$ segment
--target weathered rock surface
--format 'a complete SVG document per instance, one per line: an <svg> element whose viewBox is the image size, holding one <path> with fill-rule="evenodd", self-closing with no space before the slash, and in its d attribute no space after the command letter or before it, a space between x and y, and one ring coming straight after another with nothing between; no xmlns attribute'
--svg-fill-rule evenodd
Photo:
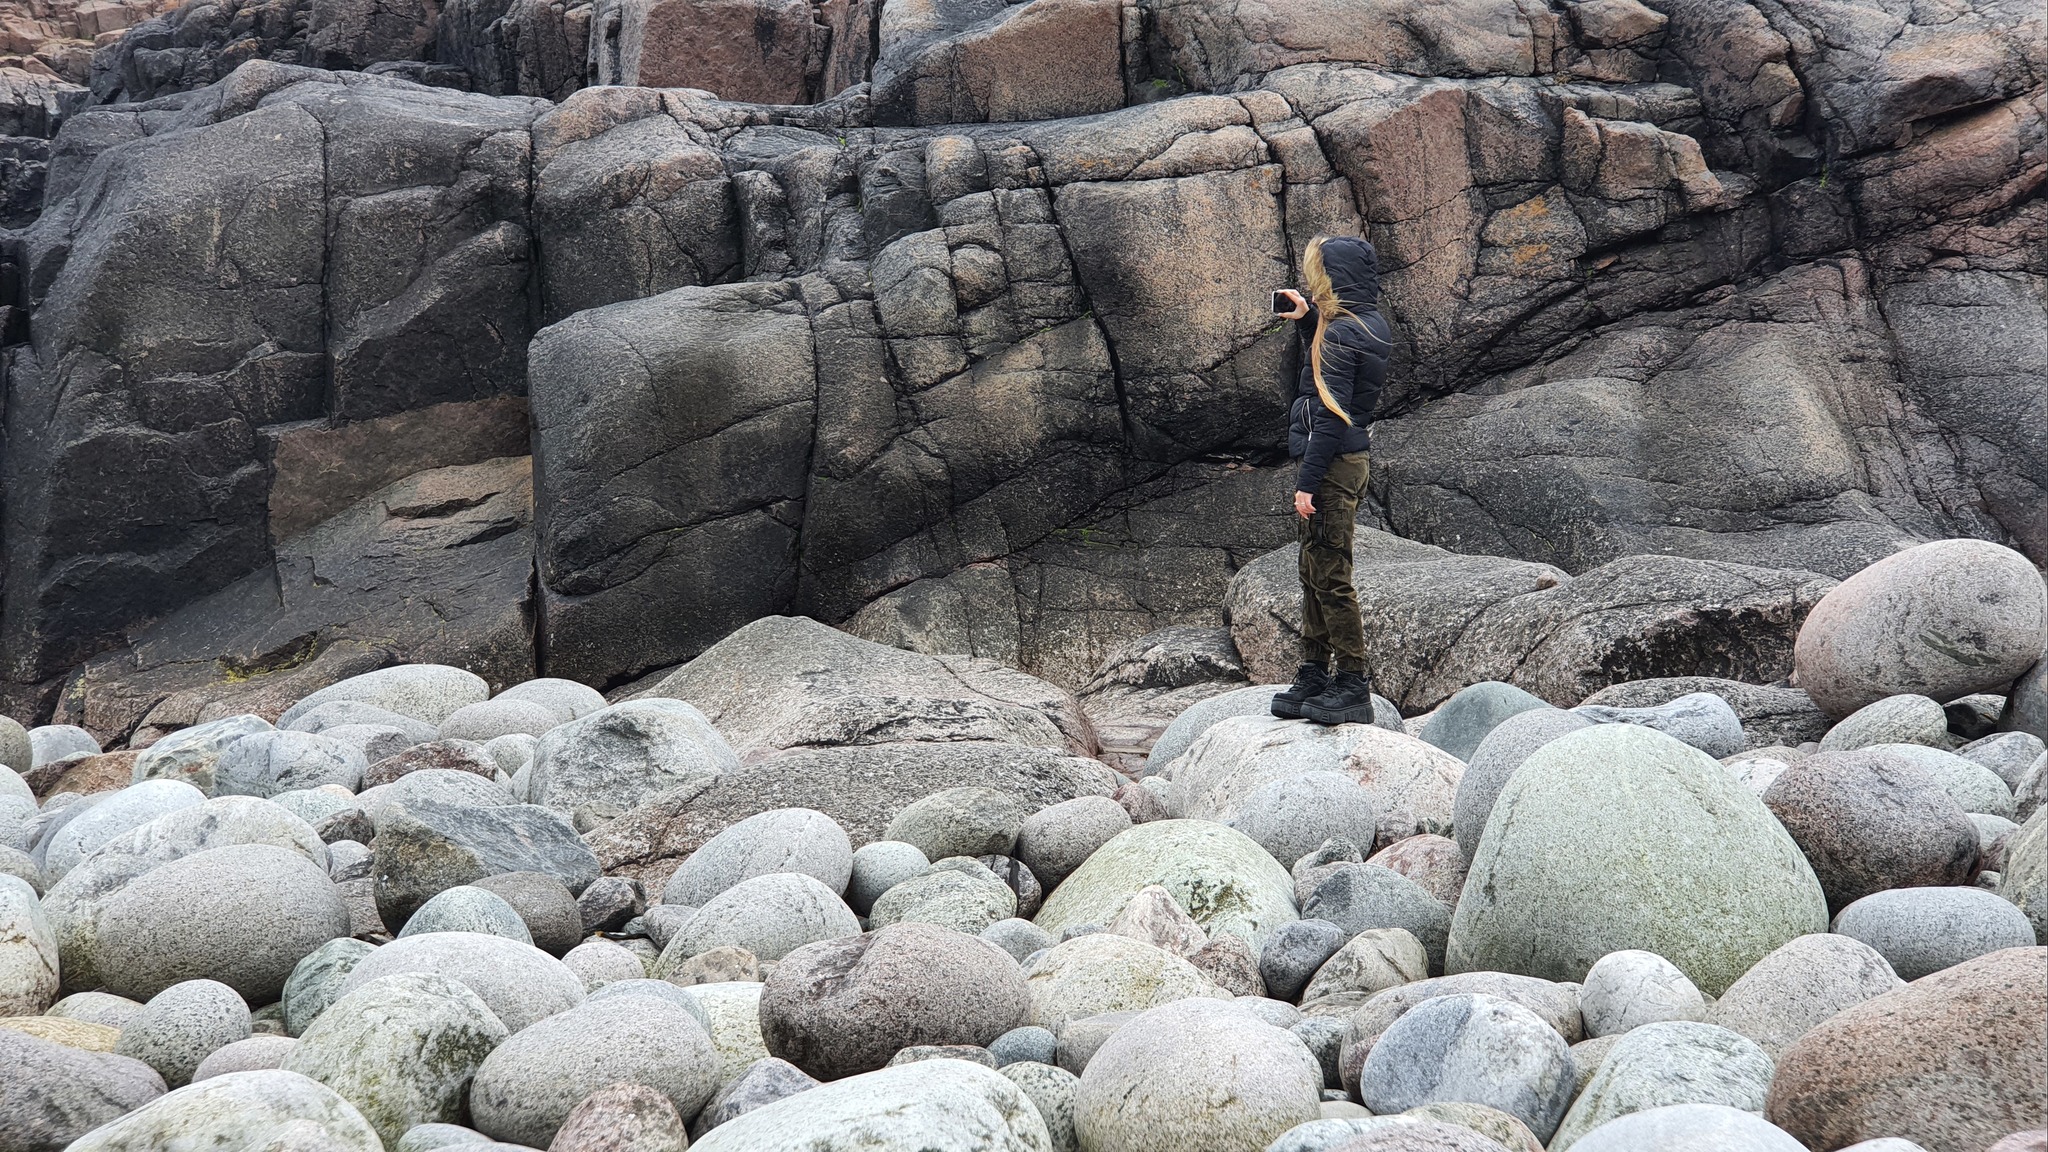
<svg viewBox="0 0 2048 1152"><path fill-rule="evenodd" d="M1050 895L1034 922L1055 935L1074 925L1108 923L1141 888L1160 884L1207 933L1234 932L1258 948L1280 924L1296 919L1291 878L1257 843L1235 830L1202 820L1169 820L1137 825L1110 840Z"/></svg>
<svg viewBox="0 0 2048 1152"><path fill-rule="evenodd" d="M1032 1100L1010 1080L993 1070L964 1061L940 1060L888 1068L830 1083L758 1108L718 1126L690 1145L698 1152L856 1152L863 1144L952 1150L987 1149L991 1152L1039 1152L1050 1148L1045 1124Z"/></svg>

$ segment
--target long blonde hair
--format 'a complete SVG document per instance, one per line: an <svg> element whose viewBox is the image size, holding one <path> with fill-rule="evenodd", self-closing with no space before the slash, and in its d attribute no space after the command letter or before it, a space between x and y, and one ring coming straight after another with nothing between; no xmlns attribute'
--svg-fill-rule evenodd
<svg viewBox="0 0 2048 1152"><path fill-rule="evenodd" d="M1324 339L1328 328L1334 319L1348 319L1370 334L1361 320L1343 304L1337 294L1322 258L1322 246L1329 237L1317 235L1307 246L1303 263L1303 280L1317 313L1317 325L1310 349L1312 375L1319 396L1325 406L1348 425L1355 423L1349 413L1335 401L1324 380L1322 368Z"/></svg>

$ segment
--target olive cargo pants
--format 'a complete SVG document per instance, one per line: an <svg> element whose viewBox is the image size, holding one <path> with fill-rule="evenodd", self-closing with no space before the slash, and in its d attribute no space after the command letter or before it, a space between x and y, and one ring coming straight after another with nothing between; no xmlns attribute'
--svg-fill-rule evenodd
<svg viewBox="0 0 2048 1152"><path fill-rule="evenodd" d="M1369 477L1369 453L1360 452L1337 456L1328 470L1314 499L1316 512L1306 520L1296 520L1300 544L1299 571L1303 595L1302 661L1327 665L1334 656L1336 669L1364 673L1365 657L1361 611L1353 585L1353 546L1356 514Z"/></svg>

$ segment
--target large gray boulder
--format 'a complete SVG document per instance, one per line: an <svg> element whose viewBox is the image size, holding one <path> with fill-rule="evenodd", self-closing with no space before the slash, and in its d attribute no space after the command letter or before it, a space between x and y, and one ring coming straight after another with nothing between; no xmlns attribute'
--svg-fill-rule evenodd
<svg viewBox="0 0 2048 1152"><path fill-rule="evenodd" d="M283 1070L257 1070L220 1075L167 1094L86 1135L69 1146L70 1152L137 1152L141 1149L175 1147L180 1141L226 1152L259 1152L284 1137L336 1152L377 1152L383 1145L375 1129L340 1094L300 1074Z"/></svg>
<svg viewBox="0 0 2048 1152"><path fill-rule="evenodd" d="M536 747L526 799L567 813L600 804L604 815L614 815L655 794L699 776L714 776L737 768L739 763L725 739L695 707L674 699L642 698L614 705L549 730Z"/></svg>
<svg viewBox="0 0 2048 1152"><path fill-rule="evenodd" d="M761 1032L769 1052L821 1079L833 1080L883 1067L901 1049L915 1045L986 1045L1024 1022L1031 1003L1024 976L1013 959L986 941L938 926L906 923L888 926L869 933L805 945L785 956L765 983L760 1004Z"/></svg>
<svg viewBox="0 0 2048 1152"><path fill-rule="evenodd" d="M1582 1136L1572 1145L1582 1152L1802 1152L1807 1147L1780 1128L1739 1107L1704 1103L1683 1103L1645 1109L1610 1120ZM1857 1152L1913 1152L1919 1147L1907 1141L1882 1141L1856 1146Z"/></svg>
<svg viewBox="0 0 2048 1152"><path fill-rule="evenodd" d="M269 797L285 791L334 785L356 792L369 762L363 751L351 745L313 733L279 730L252 733L230 744L215 763L213 792L217 795L246 795Z"/></svg>
<svg viewBox="0 0 2048 1152"><path fill-rule="evenodd" d="M397 813L380 821L374 844L376 904L387 925L400 928L424 902L446 889L502 873L535 871L556 877L574 894L601 874L596 857L568 821L555 810L535 805L469 807L424 800L404 804Z"/></svg>
<svg viewBox="0 0 2048 1152"><path fill-rule="evenodd" d="M862 1145L916 1148L946 1152L1042 1152L1051 1148L1045 1125L1036 1107L1018 1086L994 1070L962 1060L934 1060L888 1068L840 1080L770 1103L721 1124L690 1144L694 1152L856 1152Z"/></svg>
<svg viewBox="0 0 2048 1152"><path fill-rule="evenodd" d="M1740 719L1731 706L1716 694L1702 692L1685 695L1660 705L1636 708L1584 704L1575 710L1597 722L1636 724L1666 733L1718 759L1744 751L1746 740Z"/></svg>
<svg viewBox="0 0 2048 1152"><path fill-rule="evenodd" d="M1263 1146L1296 1125L1318 1117L1322 1067L1296 1035L1263 1022L1235 1004L1194 998L1154 1008L1121 1027L1098 1049L1081 1075L1075 1107L1075 1126L1083 1147L1108 1152L1130 1152L1160 1146L1208 1150Z"/></svg>
<svg viewBox="0 0 2048 1152"><path fill-rule="evenodd" d="M740 947L761 960L778 960L801 945L857 934L861 930L858 920L835 891L810 876L799 873L773 873L745 880L719 893L689 918L664 947L654 973L663 978L691 958L717 947Z"/></svg>
<svg viewBox="0 0 2048 1152"><path fill-rule="evenodd" d="M54 933L37 895L27 882L15 876L0 874L0 1015L39 1015L49 1008L59 992L59 950Z"/></svg>
<svg viewBox="0 0 2048 1152"><path fill-rule="evenodd" d="M1575 711L1547 708L1532 708L1510 716L1493 726L1469 754L1466 770L1459 778L1453 809L1453 835L1468 861L1476 856L1480 838L1496 800L1516 770L1539 749L1561 737L1591 725L1593 721Z"/></svg>
<svg viewBox="0 0 2048 1152"><path fill-rule="evenodd" d="M1978 692L2004 692L2048 648L2048 591L2036 566L2018 552L1982 540L1941 540L1907 549L1863 569L1822 598L1801 628L1796 655L1800 685L1828 713L1839 718L1884 697L1910 693L1945 701Z"/></svg>
<svg viewBox="0 0 2048 1152"><path fill-rule="evenodd" d="M1627 1033L1614 1045L1565 1115L1550 1146L1563 1150L1602 1125L1624 1115L1673 1104L1716 1104L1751 1112L1762 1111L1774 1071L1773 1061L1756 1044L1724 1028L1697 1022L1663 1022L1644 1025Z"/></svg>
<svg viewBox="0 0 2048 1152"><path fill-rule="evenodd" d="M354 676L304 696L280 715L278 727L291 727L296 719L325 704L338 701L361 703L402 715L436 728L461 707L489 698L489 686L481 677L465 670L444 665L406 664Z"/></svg>
<svg viewBox="0 0 2048 1152"><path fill-rule="evenodd" d="M517 1032L537 1021L581 1004L586 995L582 981L560 961L530 945L492 935L472 933L431 933L394 940L357 961L340 984L342 997L380 978L407 973L424 973L442 976L469 987L510 1031Z"/></svg>
<svg viewBox="0 0 2048 1152"><path fill-rule="evenodd" d="M1835 916L1831 931L1866 944L1883 956L1900 978L1911 981L1997 951L2031 946L2035 941L2034 929L2024 913L1997 895L1977 888L1927 888L1897 888L1870 894L1848 905Z"/></svg>
<svg viewBox="0 0 2048 1152"><path fill-rule="evenodd" d="M1563 1037L1532 1012L1512 1002L1478 993L1432 998L1406 1014L1380 1036L1365 1061L1359 1080L1360 1100L1377 1115L1392 1115L1438 1101L1461 1101L1494 1107L1520 1120L1541 1139L1548 1139L1566 1112L1575 1085L1573 1061Z"/></svg>
<svg viewBox="0 0 2048 1152"><path fill-rule="evenodd" d="M160 1074L141 1061L108 1053L90 1052L11 1029L0 1029L0 1063L9 1073L0 1083L0 1130L10 1146L37 1152L60 1152L79 1137L145 1105L167 1091Z"/></svg>
<svg viewBox="0 0 2048 1152"><path fill-rule="evenodd" d="M1796 937L1762 959L1731 986L1710 1009L1707 1021L1738 1033L1759 1044L1775 1061L1807 1032L1841 1011L1904 986L1887 959L1866 943L1832 932Z"/></svg>
<svg viewBox="0 0 2048 1152"><path fill-rule="evenodd" d="M217 763L230 746L246 736L273 730L273 726L259 716L243 714L212 721L175 732L153 743L136 757L133 770L135 782L158 779L184 780L210 795L215 791L214 773Z"/></svg>
<svg viewBox="0 0 2048 1152"><path fill-rule="evenodd" d="M1232 820L1259 789L1278 781L1323 771L1339 771L1355 780L1376 817L1375 838L1388 843L1414 834L1448 832L1457 785L1465 766L1456 757L1415 737L1370 725L1344 725L1329 729L1299 721L1247 717L1229 719L1209 729L1174 768L1171 811L1189 819Z"/></svg>
<svg viewBox="0 0 2048 1152"><path fill-rule="evenodd" d="M2033 927L2037 943L2048 943L2048 815L2038 808L2006 846L2006 857L1997 890L1998 894L2011 902L2023 912Z"/></svg>
<svg viewBox="0 0 2048 1152"><path fill-rule="evenodd" d="M1795 687L1751 684L1713 677L1694 676L1650 679L1615 684L1586 698L1580 704L1631 708L1654 707L1693 693L1711 693L1727 702L1740 719L1748 748L1795 746L1822 738L1832 721L1803 690Z"/></svg>
<svg viewBox="0 0 2048 1152"><path fill-rule="evenodd" d="M114 1053L143 1061L157 1071L169 1087L176 1088L191 1082L200 1063L218 1049L250 1036L252 1024L248 1004L232 989L214 980L196 979L174 984L151 997L141 1012L123 1025Z"/></svg>
<svg viewBox="0 0 2048 1152"><path fill-rule="evenodd" d="M469 1105L479 1130L498 1139L538 1147L549 1144L568 1115L589 1093L618 1082L645 1083L661 1092L682 1116L695 1115L720 1084L712 1039L694 1015L659 998L623 996L592 1001L522 1028L484 1057L469 1091Z"/></svg>
<svg viewBox="0 0 2048 1152"><path fill-rule="evenodd" d="M844 891L853 868L853 851L845 832L825 814L805 809L781 809L755 815L730 826L692 853L671 877L663 892L663 902L701 907L718 894L747 879L780 871L808 874L836 892Z"/></svg>
<svg viewBox="0 0 2048 1152"><path fill-rule="evenodd" d="M43 873L49 883L55 883L100 846L169 812L202 804L207 797L201 790L186 781L165 779L143 781L109 794L55 828L38 846L42 856Z"/></svg>
<svg viewBox="0 0 2048 1152"><path fill-rule="evenodd" d="M1763 794L1764 803L1799 846L1835 913L1864 896L1894 887L1968 884L1981 868L1979 837L1963 807L1934 780L1901 757L1868 750L1814 755L1790 765Z"/></svg>
<svg viewBox="0 0 2048 1152"><path fill-rule="evenodd" d="M1708 996L1720 994L1756 961L1792 937L1826 928L1825 896L1796 844L1764 807L1715 761L1665 735L1634 726L1598 725L1547 744L1520 767L1495 804L1451 924L1446 966L1451 973L1491 969L1578 981L1601 955L1632 948L1654 952L1679 966Z"/></svg>
<svg viewBox="0 0 2048 1152"><path fill-rule="evenodd" d="M1165 820L1136 825L1107 842L1049 896L1034 919L1038 926L1056 935L1076 925L1108 923L1143 887L1162 885L1210 935L1225 931L1241 935L1257 950L1280 924L1296 919L1291 877L1267 852L1243 833L1205 820Z"/></svg>

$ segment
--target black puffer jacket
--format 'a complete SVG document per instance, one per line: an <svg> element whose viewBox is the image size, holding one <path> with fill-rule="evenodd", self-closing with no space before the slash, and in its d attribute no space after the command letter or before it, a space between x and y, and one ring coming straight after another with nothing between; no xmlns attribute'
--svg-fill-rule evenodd
<svg viewBox="0 0 2048 1152"><path fill-rule="evenodd" d="M1332 398L1352 417L1348 425L1324 404L1315 385L1311 347L1318 317L1312 304L1309 315L1296 323L1300 362L1290 421L1290 453L1302 460L1296 489L1314 495L1336 456L1370 449L1369 427L1385 376L1392 344L1389 325L1377 308L1379 284L1376 252L1370 243L1358 238L1339 237L1326 240L1321 248L1324 267L1341 302L1358 318L1359 324L1338 317L1325 332L1323 351L1323 381Z"/></svg>

